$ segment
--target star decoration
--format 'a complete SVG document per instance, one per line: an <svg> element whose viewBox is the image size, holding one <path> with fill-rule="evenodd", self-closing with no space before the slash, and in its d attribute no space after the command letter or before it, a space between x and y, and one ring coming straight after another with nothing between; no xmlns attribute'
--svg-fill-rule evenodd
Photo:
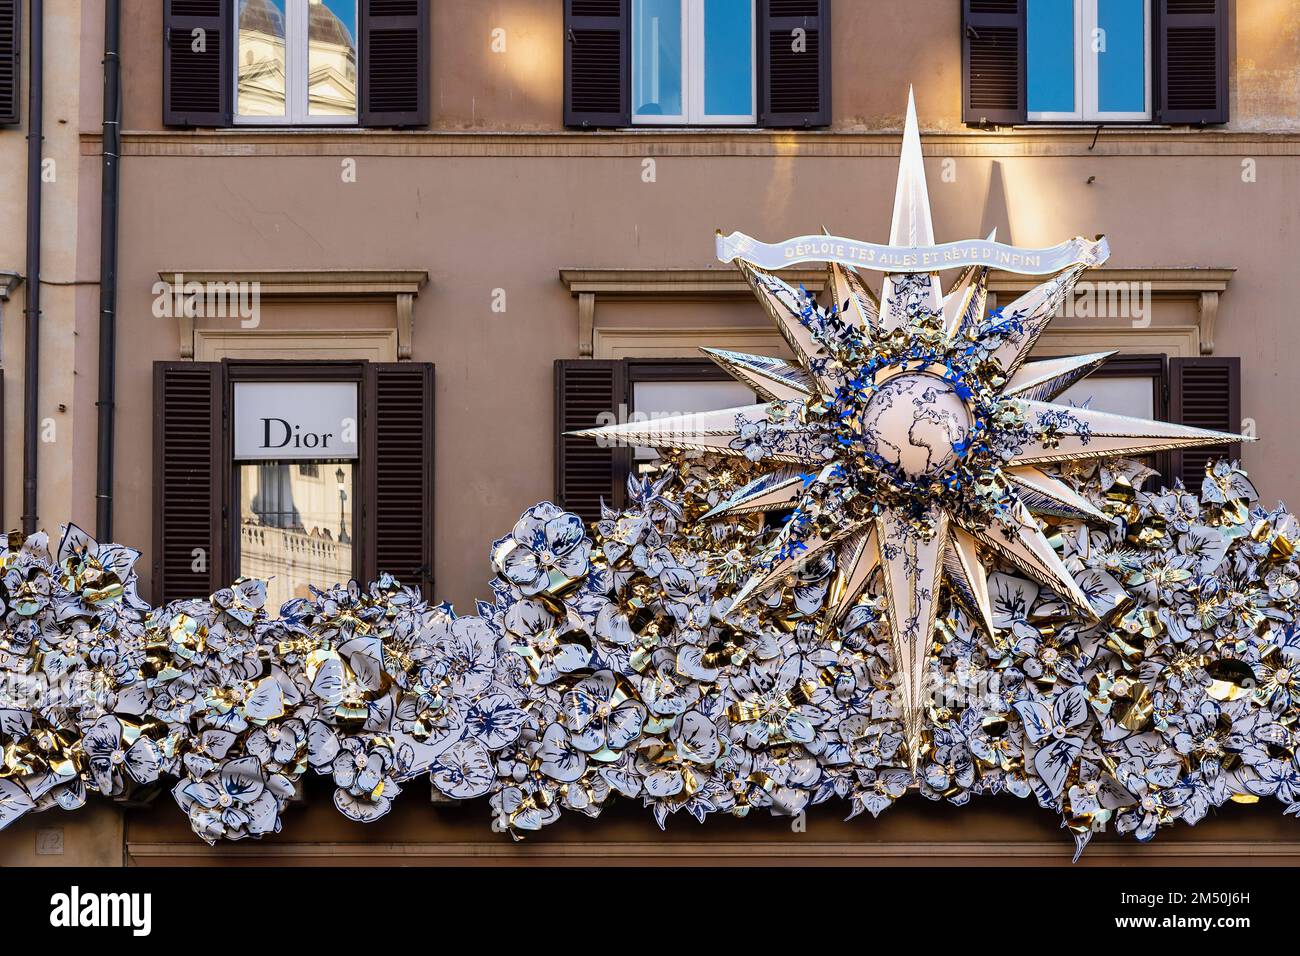
<svg viewBox="0 0 1300 956"><path fill-rule="evenodd" d="M987 309L989 266L972 264L945 293L936 272L913 271L886 273L878 298L856 270L840 261L828 263L829 306L740 257L735 262L790 348L794 361L713 349L703 351L765 401L756 405L580 431L615 444L744 456L769 470L709 512L713 520L760 512L773 516L774 531L750 557L749 577L731 604L732 616L815 560L833 556L837 571L826 625L841 622L879 571L888 606L897 695L913 770L919 757L927 690L923 685L943 584L991 633L994 628L988 581L991 561L1002 561L1055 593L1089 620L1108 605L1077 582L1043 531L1040 515L1108 523L1109 519L1049 469L1059 464L1250 440L1239 436L1052 403L1053 399L1102 364L1114 352L1028 361L1034 345L1087 266L1106 261L1106 242L1099 238L1091 254L1002 308ZM933 246L934 238L914 103L910 93L889 246L903 252Z"/></svg>

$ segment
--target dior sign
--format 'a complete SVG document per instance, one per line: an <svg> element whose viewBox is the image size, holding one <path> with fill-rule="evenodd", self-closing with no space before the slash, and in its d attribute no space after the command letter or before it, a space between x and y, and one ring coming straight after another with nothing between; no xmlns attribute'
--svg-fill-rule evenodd
<svg viewBox="0 0 1300 956"><path fill-rule="evenodd" d="M318 382L262 383L234 384L234 459L239 460L297 459L354 459L358 457L357 424L357 387L355 383Z"/></svg>

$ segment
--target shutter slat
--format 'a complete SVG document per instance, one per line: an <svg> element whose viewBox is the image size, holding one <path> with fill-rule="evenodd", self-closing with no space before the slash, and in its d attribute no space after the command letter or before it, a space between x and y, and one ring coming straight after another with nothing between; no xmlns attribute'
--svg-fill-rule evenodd
<svg viewBox="0 0 1300 956"><path fill-rule="evenodd" d="M602 500L613 506L621 506L623 499L622 475L619 466L619 449L602 446L592 438L573 436L567 432L594 427L600 423L600 417L616 410L625 401L622 362L603 360L557 360L555 364L556 402L556 468L555 491L557 503L589 522L599 520Z"/></svg>
<svg viewBox="0 0 1300 956"><path fill-rule="evenodd" d="M626 126L630 124L630 0L564 0L565 63L564 120L565 126L585 128Z"/></svg>
<svg viewBox="0 0 1300 956"><path fill-rule="evenodd" d="M373 512L374 572L391 574L404 584L420 586L426 596L432 595L433 461L434 436L432 364L404 362L372 365L372 387Z"/></svg>
<svg viewBox="0 0 1300 956"><path fill-rule="evenodd" d="M233 53L231 48L232 0L164 0L163 85L163 120L166 125L190 127L213 127L230 125ZM201 48L196 50L196 31L203 31Z"/></svg>
<svg viewBox="0 0 1300 956"><path fill-rule="evenodd" d="M1156 44L1157 64L1157 120L1166 123L1226 123L1228 119L1228 0L1157 0Z"/></svg>
<svg viewBox="0 0 1300 956"><path fill-rule="evenodd" d="M22 5L21 0L0 0L0 125L18 124L21 116L21 11Z"/></svg>
<svg viewBox="0 0 1300 956"><path fill-rule="evenodd" d="M221 427L222 412L221 363L188 362L178 363L159 362L154 364L155 390L154 429L155 476L154 481L154 591L157 603L209 595L219 588L220 556L223 457ZM195 569L195 549L201 549L207 559L203 571Z"/></svg>
<svg viewBox="0 0 1300 956"><path fill-rule="evenodd" d="M1170 358L1170 417L1172 421L1194 427L1236 433L1240 428L1240 359L1235 357ZM1172 476L1180 478L1189 490L1198 492L1208 463L1219 458L1238 458L1242 452L1240 443L1187 449L1172 453Z"/></svg>
<svg viewBox="0 0 1300 956"><path fill-rule="evenodd" d="M963 106L963 121L969 125L1026 123L1025 67L1026 59L1025 0L963 0L962 40Z"/></svg>
<svg viewBox="0 0 1300 956"><path fill-rule="evenodd" d="M369 127L407 127L428 125L430 53L428 0L361 0L360 37L360 124Z"/></svg>
<svg viewBox="0 0 1300 956"><path fill-rule="evenodd" d="M759 124L769 128L797 127L804 128L827 126L831 124L831 57L829 0L759 0Z"/></svg>

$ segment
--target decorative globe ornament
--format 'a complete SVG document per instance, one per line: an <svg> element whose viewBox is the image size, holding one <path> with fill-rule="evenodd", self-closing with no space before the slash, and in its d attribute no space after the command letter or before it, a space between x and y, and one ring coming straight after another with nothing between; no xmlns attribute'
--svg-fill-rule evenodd
<svg viewBox="0 0 1300 956"><path fill-rule="evenodd" d="M946 473L957 460L961 449L968 444L972 425L971 411L952 383L928 370L917 372L904 372L884 381L874 393L855 422L855 428L868 450L914 481Z"/></svg>

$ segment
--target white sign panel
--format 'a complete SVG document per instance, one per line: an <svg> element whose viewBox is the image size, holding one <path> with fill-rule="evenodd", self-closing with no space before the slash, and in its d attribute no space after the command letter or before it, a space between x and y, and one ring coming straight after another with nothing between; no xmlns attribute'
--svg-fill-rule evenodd
<svg viewBox="0 0 1300 956"><path fill-rule="evenodd" d="M358 455L358 392L356 383L315 382L268 383L234 383L234 459L239 460L277 459L356 459Z"/></svg>

